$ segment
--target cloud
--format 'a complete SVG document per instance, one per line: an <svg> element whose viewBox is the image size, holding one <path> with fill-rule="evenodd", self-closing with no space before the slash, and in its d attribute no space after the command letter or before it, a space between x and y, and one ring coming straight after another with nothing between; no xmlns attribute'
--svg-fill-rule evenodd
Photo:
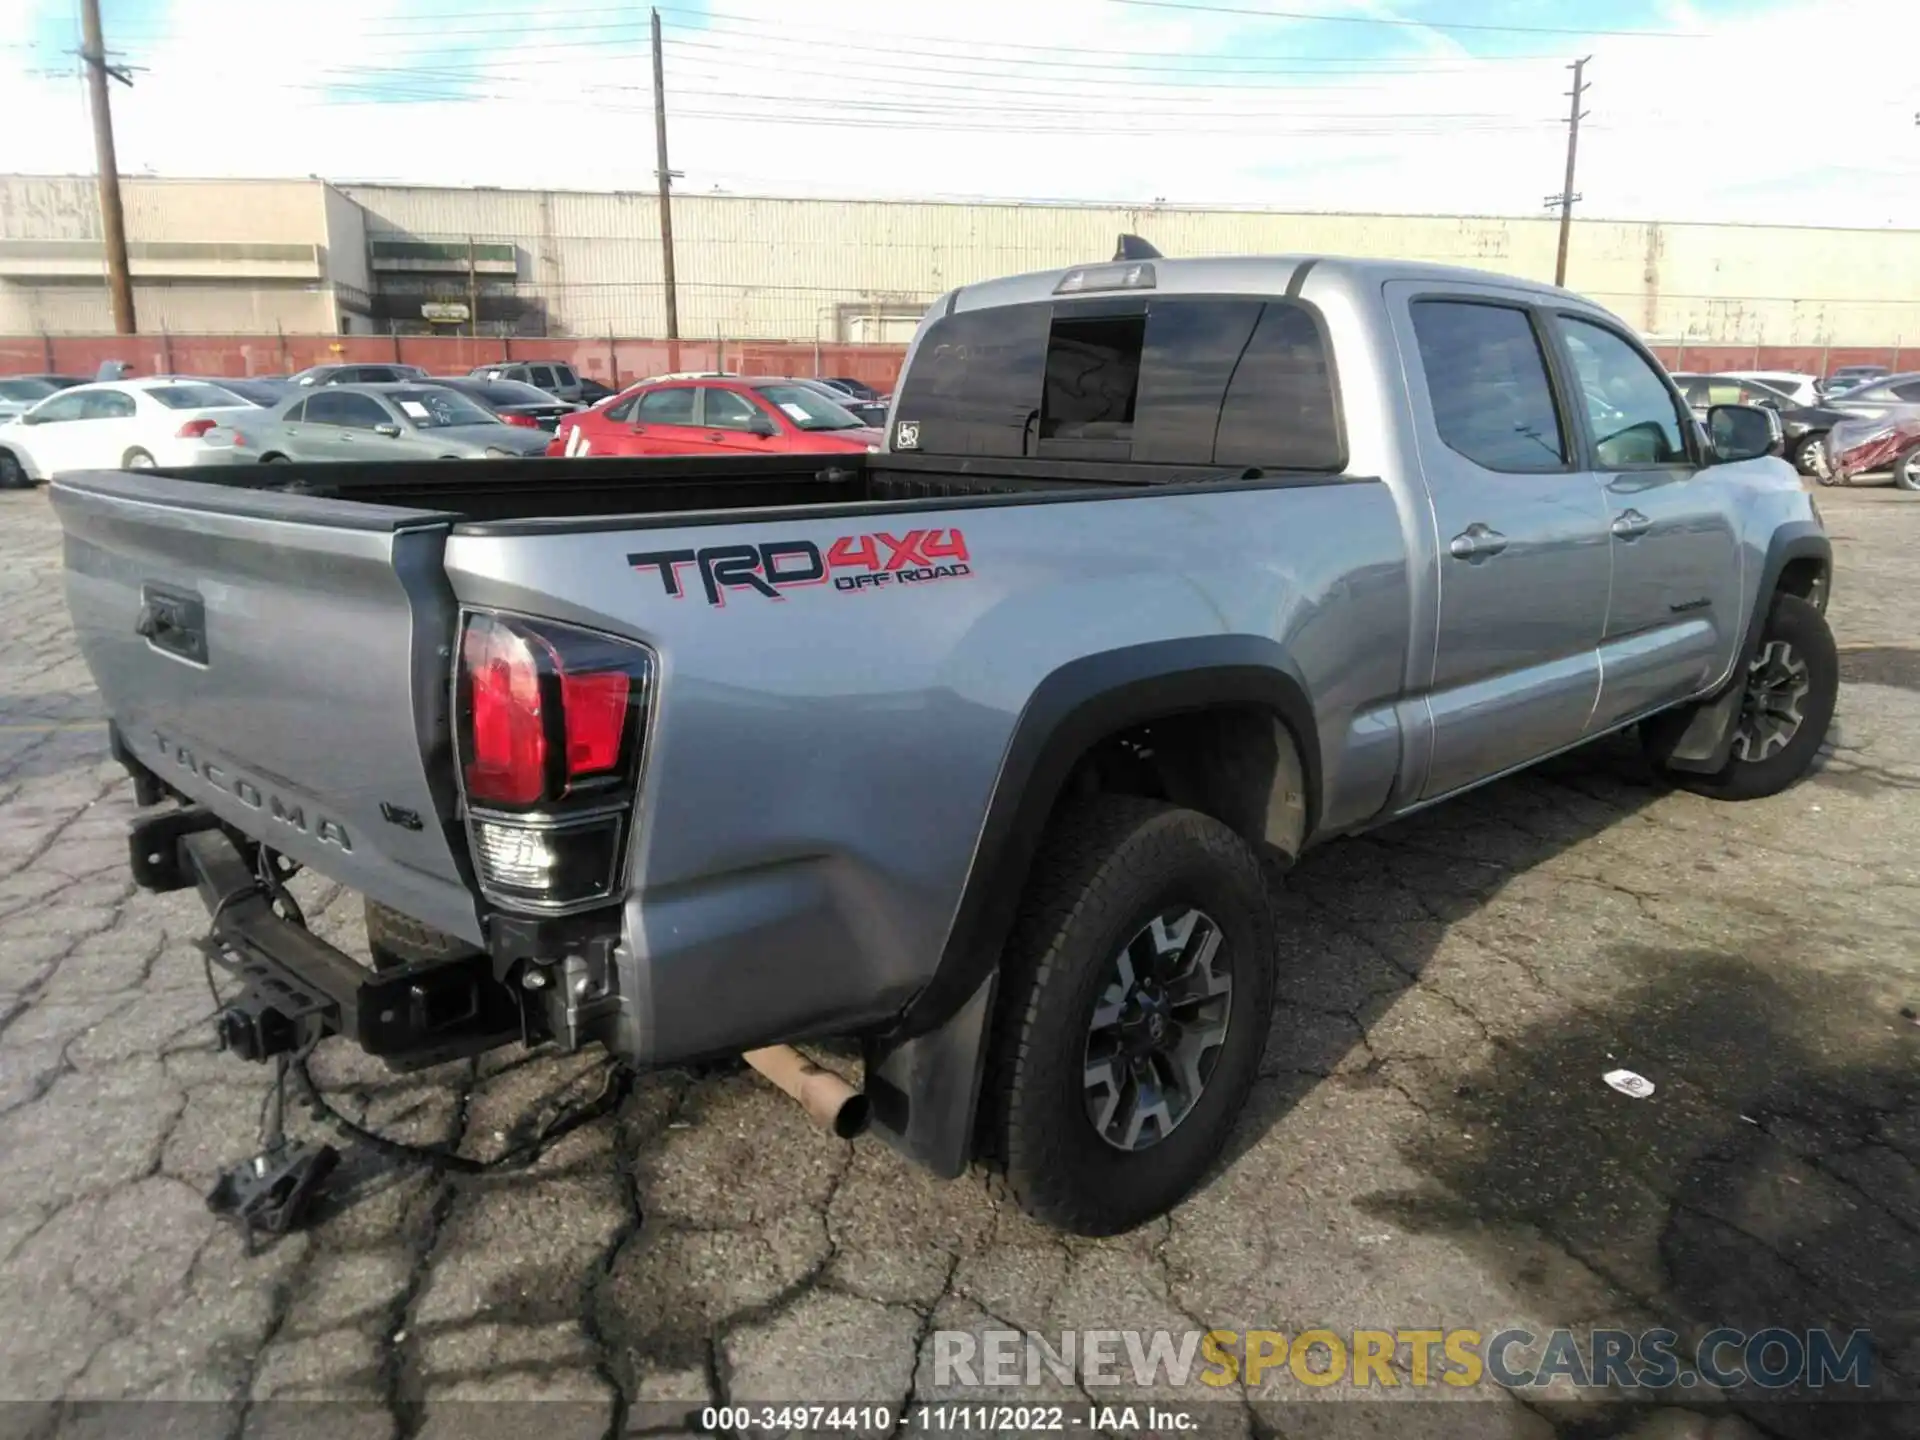
<svg viewBox="0 0 1920 1440"><path fill-rule="evenodd" d="M665 7L672 158L685 191L856 196L982 196L1258 205L1284 209L1536 214L1561 181L1568 58L1592 54L1579 180L1585 215L1920 227L1920 141L1907 74L1920 17L1910 0L1808 0L1717 15L1681 6L1664 12L1660 28L1709 33L1705 40L1470 34L1413 26L1330 25L1076 0L899 0L891 5L797 9L786 0L686 0ZM459 10L405 0L331 0L324 8L247 0L174 0L140 9L109 7L110 43L145 70L113 95L123 169L171 174L282 175L592 189L651 189L654 163L645 11L604 1L482 0ZM31 73L68 64L42 38L72 24L63 4L0 0L7 33L34 37L36 47L0 50L0 170L85 171L93 159L77 82ZM1398 18L1404 10L1365 0L1344 13ZM1427 5L1427 19L1484 12Z"/></svg>

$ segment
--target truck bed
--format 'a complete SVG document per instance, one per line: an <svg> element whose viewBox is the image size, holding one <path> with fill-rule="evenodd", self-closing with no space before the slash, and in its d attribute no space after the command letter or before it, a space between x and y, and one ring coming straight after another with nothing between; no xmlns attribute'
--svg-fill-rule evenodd
<svg viewBox="0 0 1920 1440"><path fill-rule="evenodd" d="M538 520L620 519L767 509L781 511L861 504L911 509L914 501L946 506L988 496L1074 498L1161 488L1285 481L1256 471L1089 462L884 455L785 455L762 457L691 457L445 461L392 464L273 464L152 472L191 482L440 513L473 524ZM1300 483L1324 483L1337 477L1299 475Z"/></svg>

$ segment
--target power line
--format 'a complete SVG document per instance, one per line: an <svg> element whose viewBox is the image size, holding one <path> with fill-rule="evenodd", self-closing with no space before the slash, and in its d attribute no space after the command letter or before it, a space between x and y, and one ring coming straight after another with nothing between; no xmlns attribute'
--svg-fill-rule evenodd
<svg viewBox="0 0 1920 1440"><path fill-rule="evenodd" d="M1706 39L1704 32L1684 32L1493 24L1489 23L1425 21L1393 17L1347 15L1255 9L1197 2L1193 0L1107 0L1111 3L1136 7L1234 15L1276 20L1405 27L1427 30L1556 35L1624 37L1654 39Z"/></svg>
<svg viewBox="0 0 1920 1440"><path fill-rule="evenodd" d="M739 100L817 109L934 114L959 113L1079 117L1110 116L1126 118L1407 120L1443 122L1524 120L1511 112L1341 109L1223 109L1209 103L1205 94L1195 94L1197 105L1188 107L1145 104L1125 96L1058 97L1076 103L1056 104L1033 102L1014 104L989 99L975 105L963 99L921 93L928 87L913 84L904 95L875 91L856 98L709 89L696 85L677 87L679 93L711 99ZM568 86L564 97L595 93L649 94L645 87L607 84ZM344 76L338 87L378 92L379 87L350 66L320 73ZM532 96L455 90L438 93L433 97L454 101L474 99L520 100ZM420 85L395 87L397 91L417 91L434 82L429 75ZM973 86L947 86L969 96L977 92ZM1543 126L1558 123L1544 119L1527 123ZM385 70L380 75L395 75L402 72Z"/></svg>

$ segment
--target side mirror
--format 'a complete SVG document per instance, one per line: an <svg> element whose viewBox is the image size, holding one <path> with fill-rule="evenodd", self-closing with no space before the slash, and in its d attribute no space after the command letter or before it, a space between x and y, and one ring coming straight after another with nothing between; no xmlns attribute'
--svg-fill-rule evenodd
<svg viewBox="0 0 1920 1440"><path fill-rule="evenodd" d="M1709 408L1707 416L1707 434L1717 463L1729 463L1782 454L1784 450L1784 428L1778 411L1755 406L1717 405Z"/></svg>
<svg viewBox="0 0 1920 1440"><path fill-rule="evenodd" d="M389 422L376 425L373 429L375 434L388 438L398 438L402 432L401 427L397 424Z"/></svg>
<svg viewBox="0 0 1920 1440"><path fill-rule="evenodd" d="M763 437L776 437L779 433L778 428L770 417L762 413L757 413L750 422L748 426L749 433Z"/></svg>

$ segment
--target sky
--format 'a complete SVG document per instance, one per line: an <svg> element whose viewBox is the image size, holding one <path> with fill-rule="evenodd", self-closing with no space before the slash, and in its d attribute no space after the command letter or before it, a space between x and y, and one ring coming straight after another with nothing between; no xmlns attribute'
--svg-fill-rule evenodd
<svg viewBox="0 0 1920 1440"><path fill-rule="evenodd" d="M1394 213L1541 215L1563 182L1571 60L1589 56L1580 136L1577 216L1920 228L1920 4L1913 0L943 0L879 0L837 5L776 0L677 0L661 6L671 161L682 193L1036 199ZM132 68L132 87L112 86L122 172L182 176L276 176L509 187L651 190L655 163L647 6L606 0L102 0L110 60ZM79 62L79 0L0 0L0 171L86 173L94 163Z"/></svg>

